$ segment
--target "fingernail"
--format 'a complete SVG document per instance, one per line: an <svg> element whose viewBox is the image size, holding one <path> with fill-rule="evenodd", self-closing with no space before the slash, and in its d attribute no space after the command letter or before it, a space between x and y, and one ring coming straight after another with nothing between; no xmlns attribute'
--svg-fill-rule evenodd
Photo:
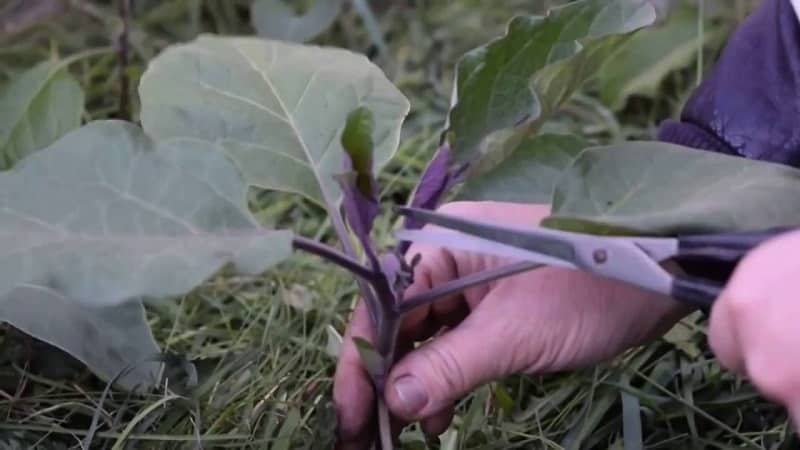
<svg viewBox="0 0 800 450"><path fill-rule="evenodd" d="M400 378L394 383L394 389L406 415L412 416L419 412L428 403L428 396L419 380L415 376L408 375Z"/></svg>

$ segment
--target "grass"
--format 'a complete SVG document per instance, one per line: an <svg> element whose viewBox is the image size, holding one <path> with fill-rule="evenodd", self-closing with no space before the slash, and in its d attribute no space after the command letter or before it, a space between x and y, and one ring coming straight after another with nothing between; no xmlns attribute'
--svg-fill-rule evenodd
<svg viewBox="0 0 800 450"><path fill-rule="evenodd" d="M100 403L105 385L60 351L36 341L30 349L21 333L6 328L0 343L0 448L62 449L79 448L82 442L96 449L192 449L196 448L331 449L336 426L330 396L337 334L342 334L357 292L350 276L309 256L299 255L259 279L220 275L189 295L150 308L151 326L177 373L182 373L189 359L197 370L161 391L139 396L114 391ZM706 348L703 319L695 316L686 320L663 339L632 351L609 363L577 372L547 376L514 377L479 388L461 400L453 426L437 440L427 441L415 426L403 433L404 448L479 449L621 449L734 448L785 449L798 447L782 410L759 396L751 386L719 368ZM434 149L449 103L454 65L462 53L498 35L513 14L540 12L554 1L507 0L500 5L474 0L442 2L417 0L414 8L378 8L381 31L391 51L380 56L358 13L347 8L334 27L316 40L372 55L413 102L399 154L381 175L382 197L403 202ZM71 66L87 93L87 120L117 116L120 97L120 70L112 44L120 26L115 3L73 1L80 9L31 24L30 28L11 36L0 36L0 83L51 54L84 56ZM131 79L134 120L137 112L135 86L149 59L165 46L203 32L252 34L245 0L141 0L134 2L131 64L125 71ZM672 72L656 99L634 98L621 113L613 113L588 89L566 106L548 126L580 132L598 142L652 136L659 120L676 114L696 80L696 66ZM253 210L263 222L291 227L305 235L330 238L332 233L321 209L287 194L252 192ZM390 245L391 218L385 214L377 223L378 241ZM741 17L744 1L739 1L729 23ZM12 5L0 8L0 24L9 17ZM97 432L90 432L93 416L98 420Z"/></svg>

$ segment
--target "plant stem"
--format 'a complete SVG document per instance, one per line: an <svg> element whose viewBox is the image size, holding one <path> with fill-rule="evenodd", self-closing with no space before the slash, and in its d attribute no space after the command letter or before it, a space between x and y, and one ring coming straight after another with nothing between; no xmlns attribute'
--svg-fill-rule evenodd
<svg viewBox="0 0 800 450"><path fill-rule="evenodd" d="M344 254L333 248L314 240L303 237L296 236L293 240L292 244L295 249L301 250L321 257L351 272L356 275L361 279L371 281L376 278L376 274L370 269L362 265L357 261L349 256Z"/></svg>
<svg viewBox="0 0 800 450"><path fill-rule="evenodd" d="M698 15L698 40L696 76L696 85L699 86L702 80L703 68L703 55L704 47L703 49L704 34L705 12L705 0L700 0L698 6L699 10Z"/></svg>
<svg viewBox="0 0 800 450"><path fill-rule="evenodd" d="M526 261L512 264L502 267L472 274L437 286L423 293L399 303L395 309L401 316L417 307L430 303L445 296L460 292L474 286L539 268L544 265Z"/></svg>
<svg viewBox="0 0 800 450"><path fill-rule="evenodd" d="M356 253L353 244L342 217L333 205L333 203L325 196L327 212L335 232L341 242L344 253L354 260L356 259ZM373 324L378 324L379 318L378 303L375 294L370 285L365 279L358 278L357 281L360 291L367 306L368 312Z"/></svg>
<svg viewBox="0 0 800 450"><path fill-rule="evenodd" d="M343 248L348 260L355 262L357 266L369 271L371 275L368 279L358 278L359 288L367 307L371 322L378 338L378 344L376 349L383 358L387 367L393 360L394 350L397 332L399 326L398 315L394 312L395 297L385 275L366 268L356 261L356 254L350 237L342 217L330 201L326 197L326 208L333 227L342 244ZM378 433L380 437L378 441L383 443L382 450L392 450L391 430L388 412L383 403L382 395L383 383L378 380L372 380L376 387L376 396L379 413ZM387 435L389 446L384 443ZM334 250L337 255L343 256ZM338 261L345 262L344 258Z"/></svg>
<svg viewBox="0 0 800 450"><path fill-rule="evenodd" d="M119 12L123 27L118 40L118 48L120 79L120 96L118 114L118 118L124 120L130 120L131 114L130 108L129 91L130 82L128 73L129 63L129 46L131 14L131 4L132 0L120 0Z"/></svg>
<svg viewBox="0 0 800 450"><path fill-rule="evenodd" d="M391 450L393 447L393 442L391 432L391 423L388 409L381 395L382 393L377 394L378 402L379 425L378 430L382 450Z"/></svg>

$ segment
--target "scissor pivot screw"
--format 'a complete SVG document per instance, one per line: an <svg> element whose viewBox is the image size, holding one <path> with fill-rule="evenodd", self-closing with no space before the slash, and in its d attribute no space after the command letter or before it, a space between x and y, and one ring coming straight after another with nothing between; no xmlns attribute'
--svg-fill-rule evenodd
<svg viewBox="0 0 800 450"><path fill-rule="evenodd" d="M598 249L593 252L593 256L594 260L596 263L601 264L605 263L608 259L608 255L606 250L602 249Z"/></svg>

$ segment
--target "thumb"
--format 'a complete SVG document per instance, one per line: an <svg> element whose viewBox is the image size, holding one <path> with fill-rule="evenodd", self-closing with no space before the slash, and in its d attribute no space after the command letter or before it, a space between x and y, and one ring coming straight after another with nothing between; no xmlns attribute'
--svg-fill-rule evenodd
<svg viewBox="0 0 800 450"><path fill-rule="evenodd" d="M461 396L482 384L505 375L503 368L511 366L510 362L502 360L511 358L509 353L496 345L498 333L489 333L487 329L480 330L468 324L469 318L457 327L429 342L408 354L394 366L389 376L384 395L388 407L395 415L404 420L410 422L429 417L444 410Z"/></svg>

